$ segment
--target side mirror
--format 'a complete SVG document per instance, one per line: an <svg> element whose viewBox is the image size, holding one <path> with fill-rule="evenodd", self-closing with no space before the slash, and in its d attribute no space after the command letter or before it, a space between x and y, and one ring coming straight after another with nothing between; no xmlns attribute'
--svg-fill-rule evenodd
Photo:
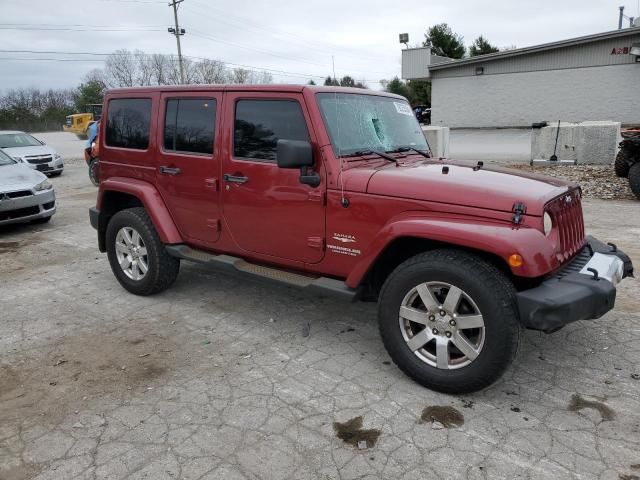
<svg viewBox="0 0 640 480"><path fill-rule="evenodd" d="M277 167L291 169L295 168L310 167L313 165L313 157L312 148L310 142L304 141L278 139L277 144Z"/></svg>

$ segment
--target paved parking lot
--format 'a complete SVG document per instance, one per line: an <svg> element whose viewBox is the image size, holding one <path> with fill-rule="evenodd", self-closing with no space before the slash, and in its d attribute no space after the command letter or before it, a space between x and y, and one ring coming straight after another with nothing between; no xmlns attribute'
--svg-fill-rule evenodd
<svg viewBox="0 0 640 480"><path fill-rule="evenodd" d="M96 237L88 222L88 209L94 202L96 189L90 185L83 162L71 161L62 177L54 179L60 209L50 224L0 230L0 479L308 479L525 478L638 479L640 470L640 281L627 279L620 290L616 309L598 321L575 323L552 335L525 331L518 358L503 379L485 391L460 397L438 394L416 385L391 364L378 336L375 305L342 303L218 274L184 262L175 286L161 295L144 298L125 293L111 273L105 256L97 252ZM640 262L640 201L586 201L586 224L590 233L615 242Z"/></svg>

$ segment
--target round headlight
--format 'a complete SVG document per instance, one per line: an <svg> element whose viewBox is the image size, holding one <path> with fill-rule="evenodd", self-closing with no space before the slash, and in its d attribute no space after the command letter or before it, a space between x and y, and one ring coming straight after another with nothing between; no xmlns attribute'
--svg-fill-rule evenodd
<svg viewBox="0 0 640 480"><path fill-rule="evenodd" d="M544 234L548 236L551 231L553 227L553 224L551 216L546 212L545 211L543 218L543 224Z"/></svg>

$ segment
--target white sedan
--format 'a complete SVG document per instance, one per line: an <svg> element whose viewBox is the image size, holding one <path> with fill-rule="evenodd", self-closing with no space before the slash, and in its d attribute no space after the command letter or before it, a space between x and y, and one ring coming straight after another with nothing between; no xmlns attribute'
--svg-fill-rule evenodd
<svg viewBox="0 0 640 480"><path fill-rule="evenodd" d="M61 156L51 147L31 135L21 131L6 131L0 131L0 148L7 154L19 162L27 164L31 168L39 171L49 176L58 176L63 172L64 164Z"/></svg>

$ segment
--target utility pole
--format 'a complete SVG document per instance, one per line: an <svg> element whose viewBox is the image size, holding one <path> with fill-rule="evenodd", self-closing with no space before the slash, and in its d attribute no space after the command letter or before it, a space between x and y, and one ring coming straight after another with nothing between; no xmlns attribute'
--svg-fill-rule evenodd
<svg viewBox="0 0 640 480"><path fill-rule="evenodd" d="M175 35L177 44L178 57L180 73L181 83L184 84L185 82L183 62L182 54L181 50L180 37L186 33L185 29L181 29L179 26L177 9L179 4L185 0L172 0L172 2L168 5L173 7L175 26L175 28L169 27L168 32Z"/></svg>
<svg viewBox="0 0 640 480"><path fill-rule="evenodd" d="M623 20L624 16L624 11L625 7L624 6L620 6L619 9L620 13L619 14L619 21L618 28L619 30L622 29Z"/></svg>

